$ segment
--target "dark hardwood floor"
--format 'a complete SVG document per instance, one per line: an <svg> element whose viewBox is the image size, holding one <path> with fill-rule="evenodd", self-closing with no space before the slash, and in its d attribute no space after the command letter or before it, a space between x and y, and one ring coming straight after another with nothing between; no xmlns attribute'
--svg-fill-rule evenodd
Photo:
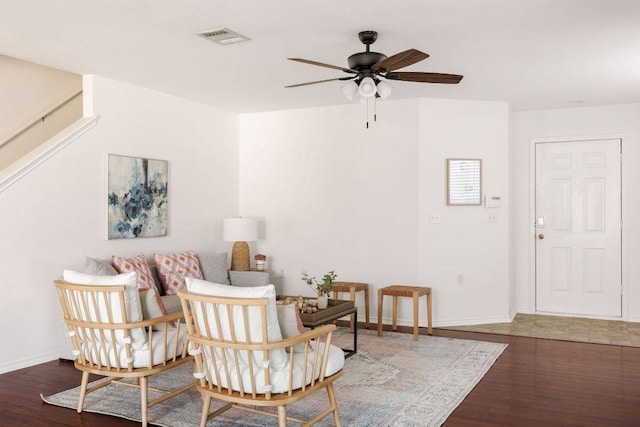
<svg viewBox="0 0 640 427"><path fill-rule="evenodd" d="M512 426L640 426L640 348L625 347L443 330L435 329L434 335L446 337L508 343L508 347L485 376L447 420L445 426L451 427ZM79 385L80 374L71 363L55 361L0 375L0 426L134 426L139 424L121 419L89 413L78 414L73 410L47 405L40 400L39 394L49 395Z"/></svg>

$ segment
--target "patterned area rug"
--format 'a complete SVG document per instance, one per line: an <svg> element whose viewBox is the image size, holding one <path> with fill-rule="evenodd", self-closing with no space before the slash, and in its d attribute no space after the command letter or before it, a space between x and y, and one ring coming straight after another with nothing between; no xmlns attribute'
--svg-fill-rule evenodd
<svg viewBox="0 0 640 427"><path fill-rule="evenodd" d="M385 332L383 337L377 337L375 331L358 330L358 353L347 359L343 375L335 384L341 420L344 426L440 426L473 388L506 348L504 344L426 336L420 336L418 341L413 341L411 334ZM127 387L110 385L87 395L84 410L139 421L140 407L138 390ZM198 426L201 412L201 399L195 388L149 409L149 422L159 426ZM277 426L277 419L233 409L208 422L207 426ZM191 364L187 363L150 379L150 385L162 388L176 388L193 380ZM309 419L328 406L327 392L321 391L309 398L288 406L288 415ZM42 399L47 403L70 408L76 408L79 389L75 388ZM334 344L352 348L352 336L346 328L339 328L334 337ZM319 425L334 425L333 416L327 416ZM222 406L213 401L211 409Z"/></svg>

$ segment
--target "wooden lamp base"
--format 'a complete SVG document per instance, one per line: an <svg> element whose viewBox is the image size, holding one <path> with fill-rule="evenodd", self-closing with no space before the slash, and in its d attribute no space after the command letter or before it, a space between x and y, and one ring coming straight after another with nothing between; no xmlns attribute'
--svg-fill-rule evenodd
<svg viewBox="0 0 640 427"><path fill-rule="evenodd" d="M231 266L231 270L242 271L246 271L250 270L250 256L249 245L244 241L238 241L234 243L232 250Z"/></svg>

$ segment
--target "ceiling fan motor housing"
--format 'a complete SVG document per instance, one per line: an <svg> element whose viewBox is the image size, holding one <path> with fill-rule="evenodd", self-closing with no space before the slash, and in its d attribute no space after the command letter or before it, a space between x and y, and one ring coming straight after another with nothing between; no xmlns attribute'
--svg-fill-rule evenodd
<svg viewBox="0 0 640 427"><path fill-rule="evenodd" d="M386 55L376 52L370 52L370 45L374 43L377 39L378 33L375 31L361 31L358 35L361 42L366 46L366 52L355 53L348 58L348 65L350 69L355 70L361 73L360 78L367 77L372 77L374 73L370 71L371 67L375 64L387 58Z"/></svg>
<svg viewBox="0 0 640 427"><path fill-rule="evenodd" d="M372 66L381 61L387 58L387 56L381 53L375 52L360 52L349 56L348 60L348 64L349 68L361 72L368 70L370 70Z"/></svg>

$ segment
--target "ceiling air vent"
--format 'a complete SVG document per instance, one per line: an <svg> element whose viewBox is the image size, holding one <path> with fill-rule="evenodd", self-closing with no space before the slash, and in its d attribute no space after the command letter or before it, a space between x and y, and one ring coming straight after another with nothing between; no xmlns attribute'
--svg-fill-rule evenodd
<svg viewBox="0 0 640 427"><path fill-rule="evenodd" d="M224 45L230 44L237 43L250 40L249 38L227 28L220 28L216 29L210 30L199 33L197 34L204 38L215 42Z"/></svg>

